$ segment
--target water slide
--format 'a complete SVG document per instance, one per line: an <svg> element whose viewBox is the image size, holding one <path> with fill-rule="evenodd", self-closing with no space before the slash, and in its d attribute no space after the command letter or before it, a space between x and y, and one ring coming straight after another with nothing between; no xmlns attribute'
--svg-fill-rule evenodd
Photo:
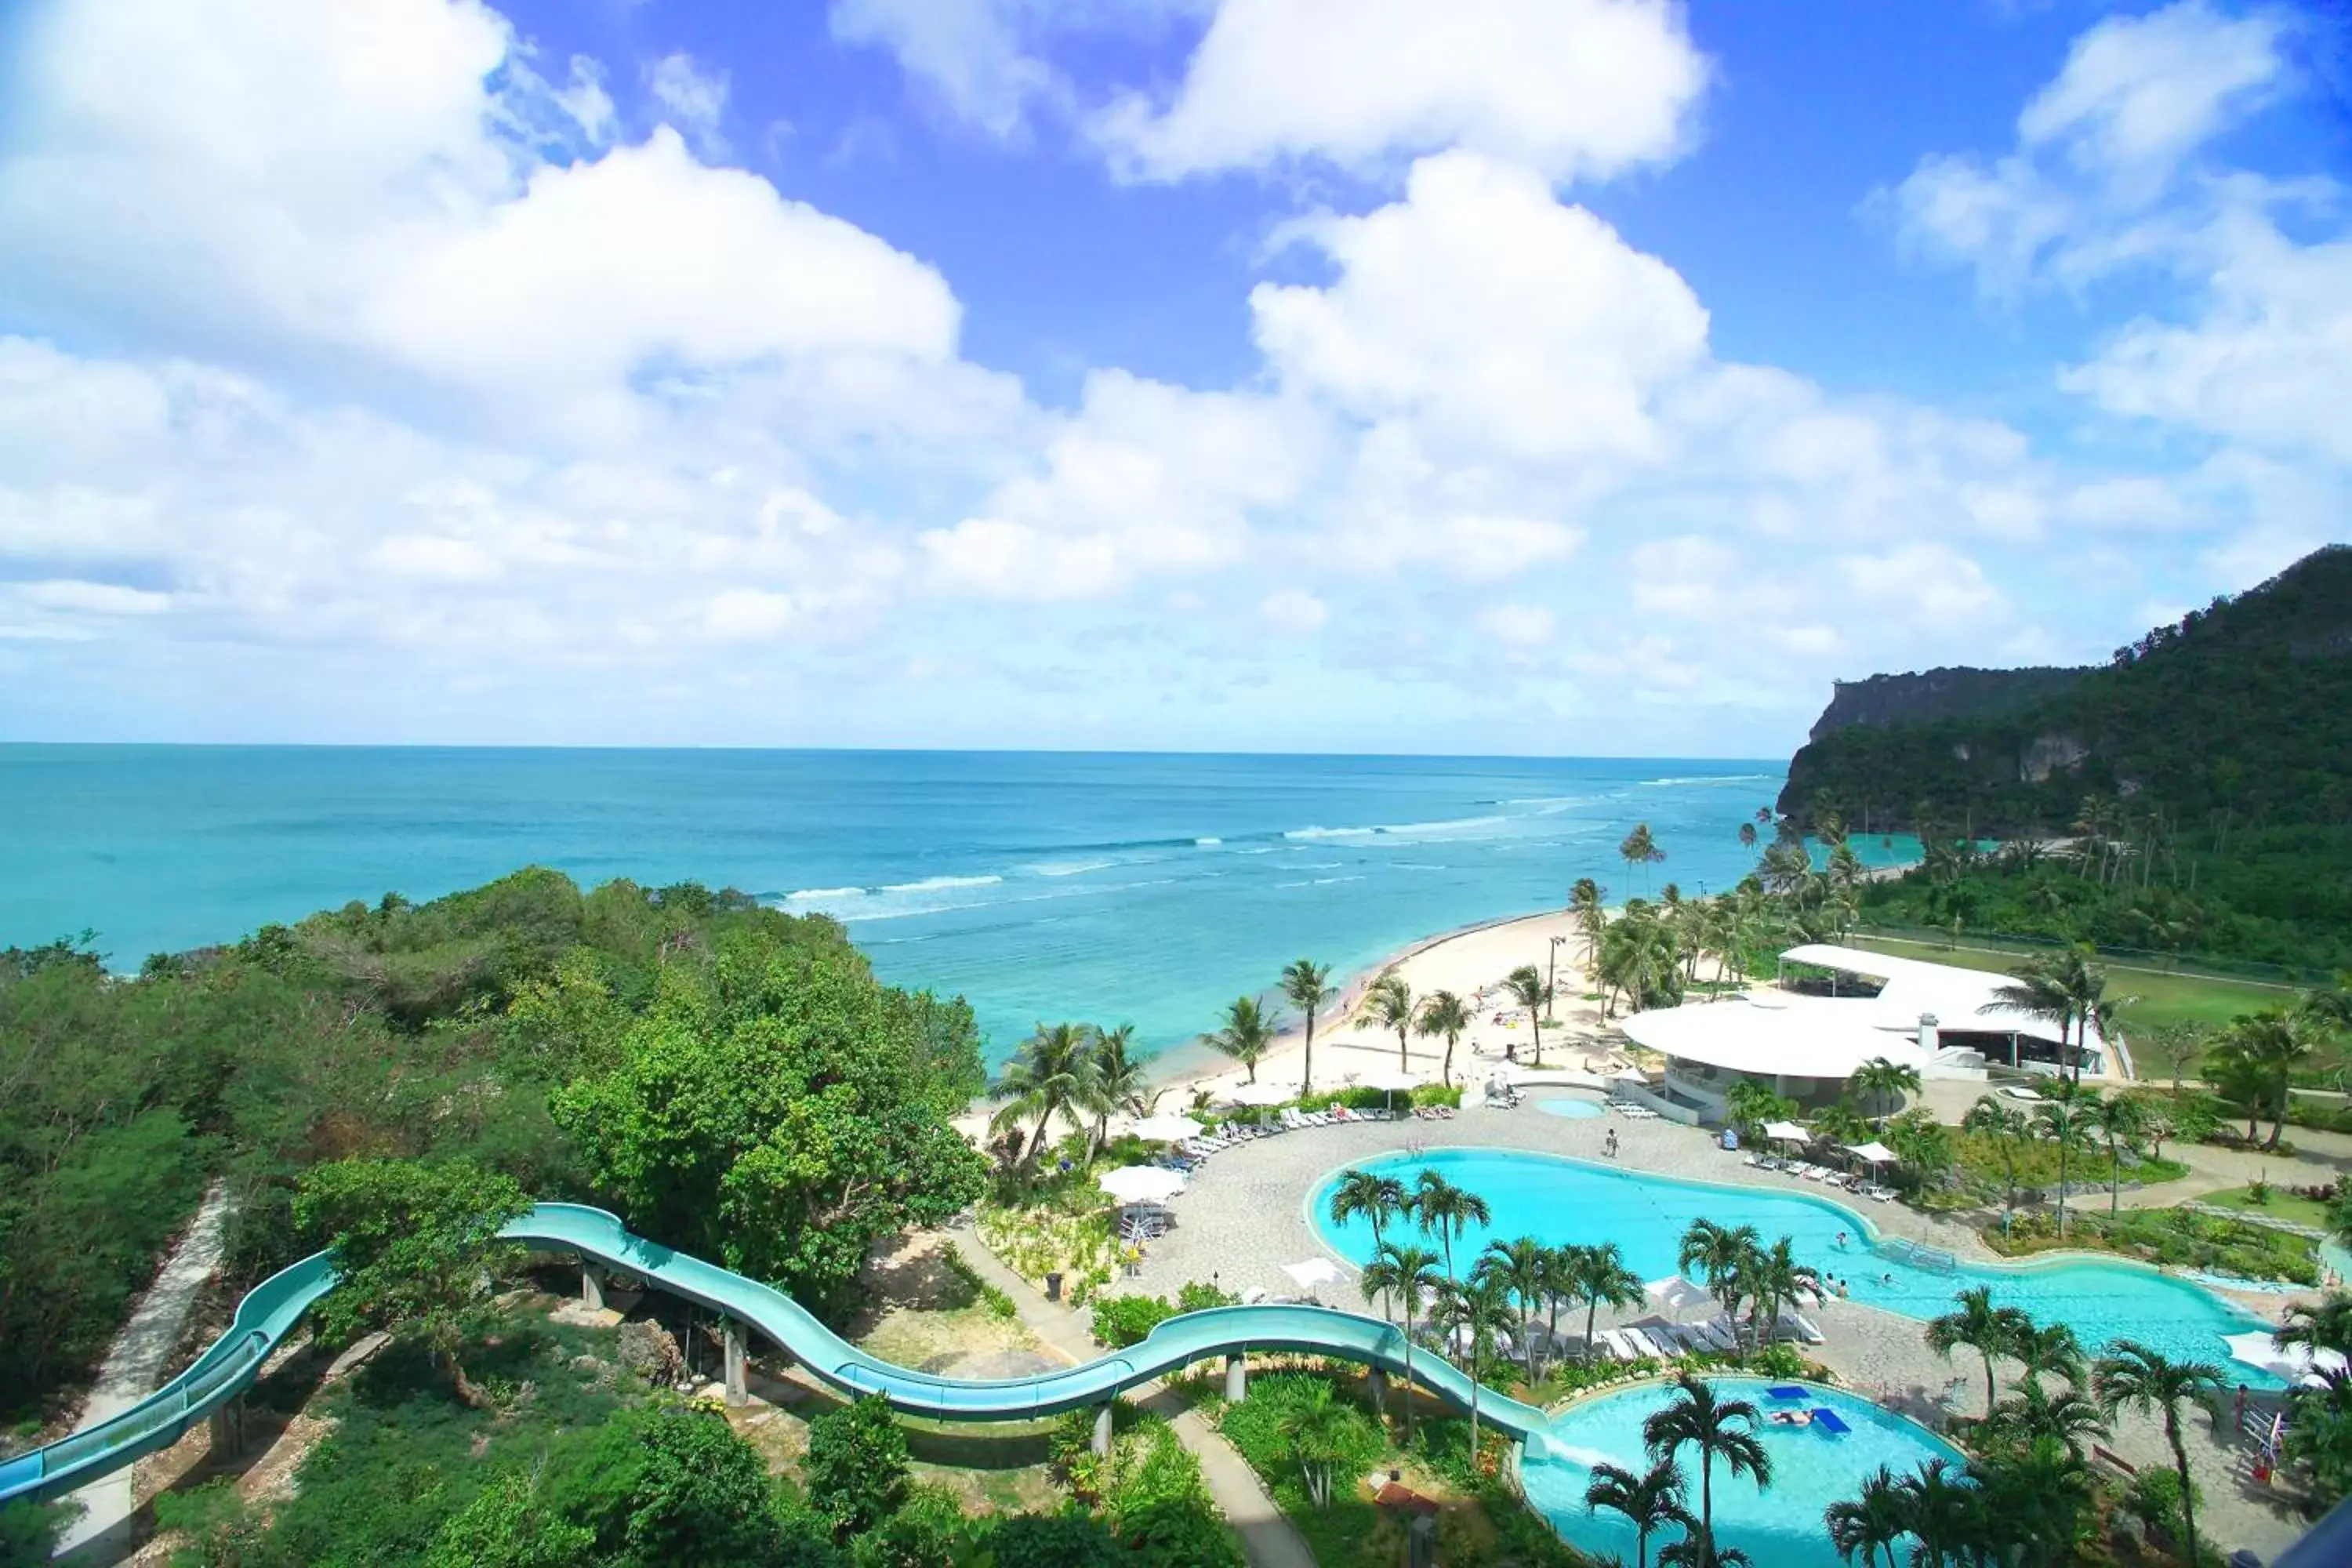
<svg viewBox="0 0 2352 1568"><path fill-rule="evenodd" d="M899 1412L961 1422L1024 1420L1103 1404L1123 1390L1195 1363L1248 1350L1325 1354L1403 1374L1404 1334L1383 1320L1313 1306L1269 1305L1215 1309L1171 1318L1138 1344L1068 1369L1008 1381L961 1381L913 1371L866 1355L781 1291L629 1233L614 1215L582 1205L542 1204L505 1228L504 1237L536 1248L570 1252L630 1275L750 1327L795 1358L807 1371L847 1396L880 1394ZM251 1385L266 1359L336 1279L327 1253L304 1258L259 1284L239 1302L232 1326L181 1375L114 1418L0 1464L0 1505L23 1497L50 1501L177 1440L190 1427ZM1481 1420L1522 1441L1549 1424L1542 1411L1484 1389L1477 1395ZM1419 1349L1411 1363L1415 1382L1466 1409L1473 1394L1470 1377L1433 1352Z"/></svg>

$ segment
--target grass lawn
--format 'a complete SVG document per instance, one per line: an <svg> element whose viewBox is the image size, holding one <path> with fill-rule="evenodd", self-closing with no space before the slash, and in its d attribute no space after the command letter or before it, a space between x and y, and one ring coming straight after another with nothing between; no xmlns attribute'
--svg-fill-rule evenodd
<svg viewBox="0 0 2352 1568"><path fill-rule="evenodd" d="M2220 1027L2242 1014L2293 1000L2292 987L2129 965L2101 958L2109 974L2109 993L2139 998L2125 1016L2126 1025L2142 1030L2175 1022L2194 1022ZM1848 940L1856 948L1991 973L2009 973L2025 957L2051 950L2027 946L2001 947L1988 941L1965 937L1959 948L1930 942L1857 934Z"/></svg>
<svg viewBox="0 0 2352 1568"><path fill-rule="evenodd" d="M2257 1205L2250 1199L2248 1187L2238 1187L2206 1194L2200 1202L2295 1224L2324 1228L2330 1224L2328 1205L2310 1199L2292 1196L2275 1189L2270 1192L2265 1202Z"/></svg>

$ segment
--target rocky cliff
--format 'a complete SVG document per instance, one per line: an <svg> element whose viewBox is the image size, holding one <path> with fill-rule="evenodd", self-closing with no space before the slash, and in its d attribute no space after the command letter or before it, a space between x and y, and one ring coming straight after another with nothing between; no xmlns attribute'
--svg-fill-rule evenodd
<svg viewBox="0 0 2352 1568"><path fill-rule="evenodd" d="M1877 674L1860 681L1835 681L1832 700L1809 732L1811 742L1853 724L1887 725L1892 723L1970 718L2009 711L2066 689L2088 672L2084 669L2050 667L2002 669L1954 667L1898 675Z"/></svg>

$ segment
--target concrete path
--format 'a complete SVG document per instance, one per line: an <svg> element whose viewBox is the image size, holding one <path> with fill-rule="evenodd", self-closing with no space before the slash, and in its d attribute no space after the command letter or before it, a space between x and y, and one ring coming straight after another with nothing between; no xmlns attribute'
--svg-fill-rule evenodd
<svg viewBox="0 0 2352 1568"><path fill-rule="evenodd" d="M1317 1559L1281 1511L1245 1459L1211 1426L1159 1383L1150 1383L1129 1391L1137 1405L1169 1419L1182 1444L1199 1458L1205 1484L1223 1514L1239 1534L1253 1568L1315 1568ZM982 1245L970 1226L953 1232L954 1243L977 1274L1009 1295L1022 1321L1052 1348L1078 1363L1103 1353L1075 1310L1050 1301Z"/></svg>
<svg viewBox="0 0 2352 1568"><path fill-rule="evenodd" d="M225 1186L216 1181L207 1191L193 1222L114 1341L83 1411L77 1430L102 1422L141 1402L161 1383L167 1361L179 1342L197 1291L220 1263L230 1205ZM91 1568L118 1560L127 1551L133 1506L132 1468L127 1466L70 1495L86 1511L62 1540L58 1554Z"/></svg>

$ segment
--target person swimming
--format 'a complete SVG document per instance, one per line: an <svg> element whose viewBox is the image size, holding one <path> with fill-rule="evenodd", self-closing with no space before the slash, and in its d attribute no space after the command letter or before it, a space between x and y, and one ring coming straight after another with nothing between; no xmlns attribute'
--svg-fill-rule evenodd
<svg viewBox="0 0 2352 1568"><path fill-rule="evenodd" d="M1778 1410L1770 1413L1768 1418L1772 1424L1792 1426L1806 1426L1811 1424L1812 1417L1809 1412L1799 1410Z"/></svg>

